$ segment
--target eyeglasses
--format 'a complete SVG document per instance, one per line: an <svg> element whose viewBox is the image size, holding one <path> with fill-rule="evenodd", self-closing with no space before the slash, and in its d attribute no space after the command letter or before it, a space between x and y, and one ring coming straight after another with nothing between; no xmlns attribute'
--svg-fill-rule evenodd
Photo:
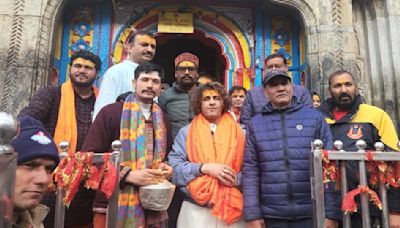
<svg viewBox="0 0 400 228"><path fill-rule="evenodd" d="M189 72L194 72L198 69L195 67L176 67L176 71L179 72L186 72L187 69Z"/></svg>

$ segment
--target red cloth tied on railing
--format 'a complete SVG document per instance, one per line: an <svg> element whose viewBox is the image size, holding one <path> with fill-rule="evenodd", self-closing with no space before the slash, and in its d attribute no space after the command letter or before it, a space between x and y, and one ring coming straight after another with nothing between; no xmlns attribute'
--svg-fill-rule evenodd
<svg viewBox="0 0 400 228"><path fill-rule="evenodd" d="M392 187L397 188L399 187L400 180L400 176L398 173L400 170L399 162L397 162L373 161L375 162L368 162L367 164L367 168L370 175L369 178L369 184L373 186L378 186L380 182L381 183L392 186Z"/></svg>
<svg viewBox="0 0 400 228"><path fill-rule="evenodd" d="M379 198L376 192L371 189L367 186L358 186L358 188L354 189L346 194L344 198L343 197L342 205L341 209L347 214L348 213L357 212L357 205L354 199L355 197L356 196L362 193L364 194L368 194L369 197L372 202L381 210L382 210L382 203Z"/></svg>
<svg viewBox="0 0 400 228"><path fill-rule="evenodd" d="M368 161L373 161L374 157L374 155L373 151L365 151L366 155L365 153L365 160Z"/></svg>
<svg viewBox="0 0 400 228"><path fill-rule="evenodd" d="M116 180L117 176L117 172L110 158L110 154L106 154L104 157L104 162L102 169L102 171L104 166L104 170L103 174L105 172L102 184L100 188L101 192L103 192L108 200L111 196L115 188Z"/></svg>
<svg viewBox="0 0 400 228"><path fill-rule="evenodd" d="M117 172L110 158L112 153L104 153L104 163L100 173L97 168L93 163L93 152L70 152L67 156L62 159L57 167L52 174L54 183L49 183L51 189L55 190L54 182L62 191L64 195L63 202L67 208L76 194L79 188L81 181L85 181L85 187L96 191L99 187L102 180L103 182L100 190L105 193L108 199L112 194L115 187Z"/></svg>
<svg viewBox="0 0 400 228"><path fill-rule="evenodd" d="M330 161L328 152L331 152L328 150L322 150L323 171L323 180L324 184L331 182L335 183L335 188L338 189L340 188L340 172L338 172L338 170L337 163L334 161Z"/></svg>

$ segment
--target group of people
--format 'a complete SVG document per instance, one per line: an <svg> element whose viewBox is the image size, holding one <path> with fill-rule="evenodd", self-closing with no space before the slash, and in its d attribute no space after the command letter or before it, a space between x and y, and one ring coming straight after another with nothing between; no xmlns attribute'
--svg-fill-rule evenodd
<svg viewBox="0 0 400 228"><path fill-rule="evenodd" d="M309 156L313 139L321 139L326 149L331 149L334 140L344 141L344 150L355 150L355 142L359 139L365 140L370 150L376 141L382 141L388 150L400 150L397 146L398 138L393 123L383 110L363 103L357 92L356 80L350 72L342 70L334 72L329 79L329 91L331 95L318 109L313 108L310 93L303 87L293 84L288 71L288 62L282 54L274 53L266 58L262 85L248 90L240 86L234 86L229 92L219 83L208 77L199 80L199 58L191 53L181 53L174 60L176 82L161 93L164 74L163 68L151 61L156 51L156 41L153 35L144 31L137 31L127 40L128 59L107 69L99 91L92 85L100 70L100 58L89 51L78 51L71 56L69 80L58 87L47 87L40 90L20 113L21 131L12 144L19 155L15 195L15 227L39 227L45 217L44 227L53 227L55 194L45 192L45 188L51 180L50 175L58 161L57 143L65 140L69 142L71 151L90 151L103 153L111 150L111 141L122 140L117 227L269 227L313 227L312 214ZM107 201L104 196L81 186L65 215L65 227L84 228L88 227L103 228L106 222ZM158 183L166 178L176 185L176 192L168 211L149 211L141 206L137 187ZM341 218L340 193L330 188L326 193L326 227L339 227ZM394 189L388 192L391 225L400 226L400 195L398 190ZM352 217L353 227L361 227L360 215L356 213ZM356 176L349 175L353 185L357 185ZM371 213L373 217L379 219L379 214Z"/></svg>

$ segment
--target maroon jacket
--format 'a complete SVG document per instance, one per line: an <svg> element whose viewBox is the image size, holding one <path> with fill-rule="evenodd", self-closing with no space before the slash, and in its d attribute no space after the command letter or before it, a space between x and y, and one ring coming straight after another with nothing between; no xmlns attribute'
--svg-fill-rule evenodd
<svg viewBox="0 0 400 228"><path fill-rule="evenodd" d="M84 143L82 147L82 151L91 152L103 153L104 152L112 152L111 145L114 140L120 140L120 130L121 118L123 107L123 102L121 101L106 106L101 109L91 127L88 133ZM103 193L98 192L95 200L93 206L95 207L106 208L108 203ZM168 133L167 138L167 146L172 143L172 138ZM167 128L169 128L168 121L164 114L164 120Z"/></svg>

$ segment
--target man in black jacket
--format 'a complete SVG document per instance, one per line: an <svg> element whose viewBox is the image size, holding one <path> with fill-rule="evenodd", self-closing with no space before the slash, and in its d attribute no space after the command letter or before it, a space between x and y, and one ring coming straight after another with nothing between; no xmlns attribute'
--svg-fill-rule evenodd
<svg viewBox="0 0 400 228"><path fill-rule="evenodd" d="M322 104L320 108L321 112L326 116L326 120L330 127L332 135L334 140L341 140L343 143L343 149L347 151L356 151L356 141L361 139L365 141L367 145L366 150L374 150L373 144L378 141L385 143L385 150L398 151L399 149L397 145L398 139L395 128L388 114L383 110L374 106L363 104L361 96L356 94L357 88L353 75L349 71L340 70L333 73L329 79L329 89L331 97ZM337 220L341 219L339 194L333 194L326 192L326 227L338 227ZM390 223L391 227L400 227L400 194L397 189L389 189L388 194L389 199ZM350 190L358 186L358 171L357 164L347 162L347 176ZM370 208L371 223L376 224L380 222L380 212L374 207ZM352 227L362 227L361 215L357 213L351 216Z"/></svg>

